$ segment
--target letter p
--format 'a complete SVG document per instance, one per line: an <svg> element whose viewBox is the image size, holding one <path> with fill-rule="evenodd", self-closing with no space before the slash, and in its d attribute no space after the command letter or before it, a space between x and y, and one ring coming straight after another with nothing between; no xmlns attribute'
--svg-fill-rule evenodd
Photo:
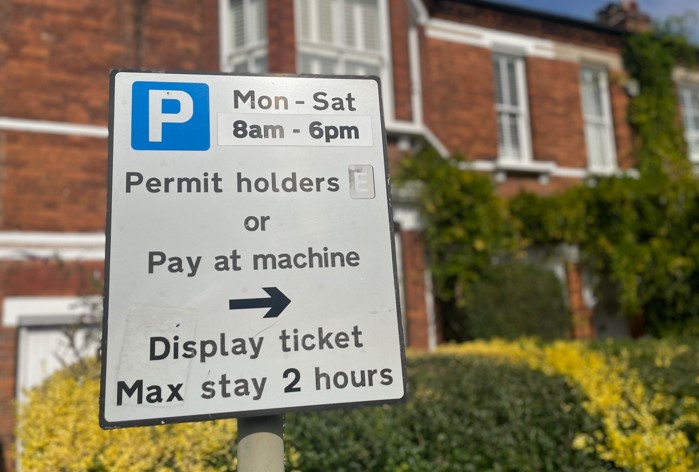
<svg viewBox="0 0 699 472"><path fill-rule="evenodd" d="M135 81L132 85L131 134L131 145L134 150L152 151L204 151L210 149L210 116L209 87L207 83Z"/></svg>
<svg viewBox="0 0 699 472"><path fill-rule="evenodd" d="M163 90L151 89L149 92L149 142L162 142L162 127L164 123L184 123L190 120L193 116L194 108L192 97L186 92L179 90ZM164 105L169 101L175 101L179 103L179 110L176 112L166 112Z"/></svg>

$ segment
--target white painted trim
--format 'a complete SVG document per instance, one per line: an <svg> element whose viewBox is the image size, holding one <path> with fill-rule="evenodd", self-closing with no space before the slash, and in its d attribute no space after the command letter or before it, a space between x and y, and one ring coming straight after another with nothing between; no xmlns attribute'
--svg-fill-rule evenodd
<svg viewBox="0 0 699 472"><path fill-rule="evenodd" d="M491 49L510 46L522 51L524 55L552 59L556 57L554 41L545 40L531 36L501 31L439 19L429 19L426 24L425 33L427 37L441 40Z"/></svg>
<svg viewBox="0 0 699 472"><path fill-rule="evenodd" d="M401 231L420 231L424 230L424 223L419 210L415 205L409 205L398 203L393 204L393 220L399 224Z"/></svg>
<svg viewBox="0 0 699 472"><path fill-rule="evenodd" d="M34 297L4 297L3 306L2 327L15 327L25 325L50 324L52 319L59 324L78 320L82 317L95 314L88 307L101 303L101 297L97 296L84 297L68 296L38 296Z"/></svg>
<svg viewBox="0 0 699 472"><path fill-rule="evenodd" d="M464 170L471 170L483 172L494 172L497 168L496 161L473 160L475 161L462 161L458 163L459 169Z"/></svg>
<svg viewBox="0 0 699 472"><path fill-rule="evenodd" d="M684 67L675 67L673 71L673 80L676 82L686 83L687 85L691 85L695 86L699 85L699 71L692 69L688 69Z"/></svg>
<svg viewBox="0 0 699 472"><path fill-rule="evenodd" d="M391 42L391 33L390 14L388 5L388 1L382 0L378 1L379 20L382 25L382 48L385 60L385 64L383 65L382 92L384 103L384 110L387 120L395 120L395 103L393 73L393 64Z"/></svg>
<svg viewBox="0 0 699 472"><path fill-rule="evenodd" d="M62 260L89 260L100 261L105 259L105 235L100 233L61 233L39 232L21 232L0 232L0 260L16 260L39 259L58 258Z"/></svg>
<svg viewBox="0 0 699 472"><path fill-rule="evenodd" d="M442 157L446 157L450 155L450 151L428 127L424 125L423 129L424 129L423 133L428 142L433 146Z"/></svg>
<svg viewBox="0 0 699 472"><path fill-rule="evenodd" d="M428 347L428 351L434 351L438 345L437 332L437 327L434 301L433 284L431 271L427 267L424 272L424 285L425 289L424 292L427 321Z"/></svg>
<svg viewBox="0 0 699 472"><path fill-rule="evenodd" d="M424 118L423 115L421 72L420 51L420 43L417 25L412 20L408 30L408 47L410 66L411 97L412 109L412 121L422 126Z"/></svg>
<svg viewBox="0 0 699 472"><path fill-rule="evenodd" d="M409 6L418 24L422 25L426 23L429 19L429 13L422 0L409 0Z"/></svg>
<svg viewBox="0 0 699 472"><path fill-rule="evenodd" d="M558 167L556 166L551 173L552 176L568 178L579 179L584 179L590 175L589 170L584 168L580 168Z"/></svg>
<svg viewBox="0 0 699 472"><path fill-rule="evenodd" d="M232 42L231 35L231 31L229 23L230 16L228 10L229 0L219 0L218 4L219 32L219 71L229 71L228 57L231 53L231 46Z"/></svg>
<svg viewBox="0 0 699 472"><path fill-rule="evenodd" d="M15 131L39 133L100 138L108 138L108 131L107 127L94 125L59 122L5 117L0 117L0 130L5 131Z"/></svg>
<svg viewBox="0 0 699 472"><path fill-rule="evenodd" d="M459 168L463 170L471 170L483 172L507 171L526 172L541 174L546 174L550 176L577 179L583 179L591 176L600 175L615 175L633 177L637 174L634 169L620 170L603 174L599 172L592 172L586 168L559 167L555 162L545 161L532 161L528 163L520 163L503 161L487 160L475 160L473 161L464 161L459 163Z"/></svg>
<svg viewBox="0 0 699 472"><path fill-rule="evenodd" d="M422 135L425 131L423 127L415 123L403 121L389 121L387 120L385 124L388 133L405 134Z"/></svg>
<svg viewBox="0 0 699 472"><path fill-rule="evenodd" d="M555 59L578 64L583 63L590 63L604 65L608 70L621 71L624 69L623 62L620 54L578 45L567 43L557 43L555 45Z"/></svg>

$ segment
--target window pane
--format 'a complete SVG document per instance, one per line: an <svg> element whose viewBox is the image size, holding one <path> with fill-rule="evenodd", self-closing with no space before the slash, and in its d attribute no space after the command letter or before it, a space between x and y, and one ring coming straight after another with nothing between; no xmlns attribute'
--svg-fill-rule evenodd
<svg viewBox="0 0 699 472"><path fill-rule="evenodd" d="M502 86L502 79L500 69L501 69L500 65L500 61L496 58L493 63L494 71L494 75L496 95L496 104L503 104L504 100Z"/></svg>
<svg viewBox="0 0 699 472"><path fill-rule="evenodd" d="M524 148L526 141L523 133L527 133L526 113L518 90L523 86L522 66L521 59L516 57L496 54L493 58L494 84L496 99L496 108L498 115L498 131L499 157L505 159L519 161L524 161L528 154Z"/></svg>
<svg viewBox="0 0 699 472"><path fill-rule="evenodd" d="M586 134L589 158L592 167L600 168L604 168L608 165L605 156L604 138L605 130L603 126L592 124L588 124L586 127Z"/></svg>
<svg viewBox="0 0 699 472"><path fill-rule="evenodd" d="M521 117L514 113L506 113L502 112L498 114L498 135L499 153L500 157L512 160L521 160L523 156L519 128Z"/></svg>
<svg viewBox="0 0 699 472"><path fill-rule="evenodd" d="M248 65L247 57L245 56L240 56L233 59L233 61L232 68L233 72L249 72Z"/></svg>
<svg viewBox="0 0 699 472"><path fill-rule="evenodd" d="M506 131L505 123L506 118L503 113L498 113L497 117L498 135L498 146L500 150L499 154L502 155L504 154L505 145L506 141L507 141L505 137Z"/></svg>
<svg viewBox="0 0 699 472"><path fill-rule="evenodd" d="M321 74L331 75L338 73L337 69L338 59L305 53L301 53L300 58L300 73Z"/></svg>
<svg viewBox="0 0 699 472"><path fill-rule="evenodd" d="M332 44L334 42L333 33L335 29L334 26L334 18L332 13L333 9L333 2L326 0L320 0L316 2L318 15L317 18L317 22L319 34L319 41Z"/></svg>
<svg viewBox="0 0 699 472"><path fill-rule="evenodd" d="M251 13L253 24L253 29L254 31L251 40L262 41L266 39L267 30L266 1L264 0L251 0Z"/></svg>
<svg viewBox="0 0 699 472"><path fill-rule="evenodd" d="M345 0L343 12L344 20L344 45L350 48L361 50L376 51L380 50L378 0Z"/></svg>
<svg viewBox="0 0 699 472"><path fill-rule="evenodd" d="M245 44L245 20L244 15L243 0L231 0L231 24L233 45L236 47L243 47Z"/></svg>
<svg viewBox="0 0 699 472"><path fill-rule="evenodd" d="M264 56L256 57L254 60L254 71L259 73L262 72L267 72L268 70L267 61L267 57L266 55Z"/></svg>
<svg viewBox="0 0 699 472"><path fill-rule="evenodd" d="M582 70L582 84L583 106L585 115L596 117L604 117L603 104L602 106L601 71Z"/></svg>
<svg viewBox="0 0 699 472"><path fill-rule="evenodd" d="M363 45L366 50L380 50L379 19L378 5L377 0L354 0L359 2L362 6L363 33Z"/></svg>
<svg viewBox="0 0 699 472"><path fill-rule="evenodd" d="M692 122L690 126L692 130L699 131L699 87L694 89L690 89L690 104L689 111L690 109L690 114L693 118Z"/></svg>
<svg viewBox="0 0 699 472"><path fill-rule="evenodd" d="M300 23L299 27L300 33L301 38L305 40L312 40L311 11L311 0L299 0L300 8Z"/></svg>
<svg viewBox="0 0 699 472"><path fill-rule="evenodd" d="M518 100L517 87L516 83L517 79L514 59L509 58L506 60L507 66L507 78L509 97L509 104L515 106L519 106Z"/></svg>
<svg viewBox="0 0 699 472"><path fill-rule="evenodd" d="M374 64L356 61L347 61L345 65L345 73L351 75L379 75L380 71L379 66Z"/></svg>
<svg viewBox="0 0 699 472"><path fill-rule="evenodd" d="M680 91L681 103L685 133L685 137L688 147L689 156L695 163L699 163L699 86L685 86L681 87Z"/></svg>
<svg viewBox="0 0 699 472"><path fill-rule="evenodd" d="M612 170L616 165L615 152L613 146L613 133L611 111L609 107L607 84L607 74L605 70L592 68L582 68L580 74L583 115L585 126L585 137L587 149L589 167L595 170Z"/></svg>
<svg viewBox="0 0 699 472"><path fill-rule="evenodd" d="M518 128L519 118L516 114L511 113L508 117L509 118L510 132L510 138L511 158L519 159L521 155L520 150L520 141Z"/></svg>
<svg viewBox="0 0 699 472"><path fill-rule="evenodd" d="M344 9L343 14L344 18L345 38L345 45L351 48L359 48L357 41L357 30L360 26L356 20L355 11L357 7L351 0L347 0L344 5Z"/></svg>

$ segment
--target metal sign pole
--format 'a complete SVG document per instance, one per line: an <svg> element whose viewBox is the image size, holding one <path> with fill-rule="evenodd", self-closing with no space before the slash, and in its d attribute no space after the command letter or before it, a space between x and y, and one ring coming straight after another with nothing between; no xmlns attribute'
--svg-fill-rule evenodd
<svg viewBox="0 0 699 472"><path fill-rule="evenodd" d="M260 417L238 418L238 443L237 452L239 472L284 472L283 420L281 415L273 415Z"/></svg>

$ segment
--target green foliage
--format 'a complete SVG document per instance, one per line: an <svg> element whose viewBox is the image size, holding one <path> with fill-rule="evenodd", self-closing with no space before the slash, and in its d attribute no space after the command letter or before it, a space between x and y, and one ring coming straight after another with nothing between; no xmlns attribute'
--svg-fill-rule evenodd
<svg viewBox="0 0 699 472"><path fill-rule="evenodd" d="M594 187L579 187L555 197L542 197L524 194L513 199L510 207L513 217L519 219L522 231L528 240L536 244L567 243L577 245L586 264L617 287L620 308L628 316L643 315L649 333L660 336L676 334L699 334L699 293L694 289L699 281L699 182L691 175L670 179L645 179L611 178L599 179ZM572 208L565 209L566 204L575 202ZM580 228L583 221L584 232L572 228Z"/></svg>
<svg viewBox="0 0 699 472"><path fill-rule="evenodd" d="M678 61L687 66L693 65L698 52L684 37L673 35L671 25L661 32L633 35L629 37L624 55L628 71L639 82L641 93L631 101L627 116L635 132L639 178L610 177L600 178L557 195L545 197L524 193L506 203L495 196L493 185L488 177L461 170L458 159L442 159L433 154L415 156L404 161L403 180L416 179L424 183L421 201L427 223L426 235L438 295L443 302L448 325L456 340L470 337L463 309L473 302L476 285L484 283L493 260L533 246L544 247L564 243L580 247L582 261L618 290L619 306L625 315L642 317L649 333L660 336L699 332L699 255L699 184L688 159L678 112L677 95L672 73Z"/></svg>
<svg viewBox="0 0 699 472"><path fill-rule="evenodd" d="M682 341L674 339L646 340L642 342L624 341L610 341L594 343L592 346L607 355L623 359L631 370L637 371L645 386L649 391L651 396L664 400L656 402L656 416L662 421L668 424L674 424L689 438L693 438L687 452L699 457L699 422L697 415L699 392L699 341L695 338ZM693 421L686 420L693 417Z"/></svg>
<svg viewBox="0 0 699 472"><path fill-rule="evenodd" d="M400 405L285 415L287 471L384 471L388 472L517 471L696 470L699 463L699 345L695 342L660 341L608 342L592 345L563 341L548 344L525 339L514 342L495 340L443 346L437 354L409 356L407 368L410 388L409 401ZM23 444L17 451L22 470L99 471L215 471L236 470L234 420L104 431L97 426L98 363L89 362L58 373L29 394L29 402L20 408L16 438Z"/></svg>
<svg viewBox="0 0 699 472"><path fill-rule="evenodd" d="M550 244L561 243L577 244L583 239L587 229L585 200L584 196L587 190L582 187L574 187L568 191L560 194L555 197L544 197L528 192L523 192L512 198L509 202L510 213L515 216L514 221L521 234L522 245Z"/></svg>
<svg viewBox="0 0 699 472"><path fill-rule="evenodd" d="M563 295L563 288L557 277L550 271L532 264L518 263L506 263L493 266L480 281L474 284L472 301L462 313L466 315L463 321L468 325L459 332L467 332L475 338L497 338L513 339L523 336L532 336L547 340L566 338L570 335L571 319Z"/></svg>
<svg viewBox="0 0 699 472"><path fill-rule="evenodd" d="M573 447L574 437L581 432L592 432L600 426L583 411L579 392L571 388L560 378L547 376L521 365L511 365L501 359L473 356L425 356L410 359L408 370L412 392L409 402L404 406L385 407L287 415L285 429L287 441L294 448L296 460L293 468L304 472L347 471L425 472L482 471L574 471L615 470L603 461Z"/></svg>
<svg viewBox="0 0 699 472"><path fill-rule="evenodd" d="M686 147L678 114L678 100L672 72L678 61L692 65L697 53L685 37L663 32L635 34L629 37L624 52L624 59L627 70L640 83L640 94L632 100L628 112L628 119L637 137L637 156L639 169L644 178L672 176L673 177L685 174L692 169L686 157Z"/></svg>
<svg viewBox="0 0 699 472"><path fill-rule="evenodd" d="M54 374L39 387L28 392L27 402L19 405L17 421L16 438L21 447L17 452L19 466L24 471L100 472L115 471L148 471L194 472L235 470L235 455L236 422L230 420L140 428L131 428L106 431L101 429L98 423L99 373L99 362L91 359Z"/></svg>
<svg viewBox="0 0 699 472"><path fill-rule="evenodd" d="M463 161L458 158L443 159L433 149L412 158L404 159L401 164L400 181L420 181L423 185L420 197L422 208L426 217L425 235L437 292L441 299L462 306L468 301L472 284L480 279L483 272L488 269L494 257L515 246L512 228L507 223L505 202L495 195L493 184L489 176L461 170L458 164Z"/></svg>

